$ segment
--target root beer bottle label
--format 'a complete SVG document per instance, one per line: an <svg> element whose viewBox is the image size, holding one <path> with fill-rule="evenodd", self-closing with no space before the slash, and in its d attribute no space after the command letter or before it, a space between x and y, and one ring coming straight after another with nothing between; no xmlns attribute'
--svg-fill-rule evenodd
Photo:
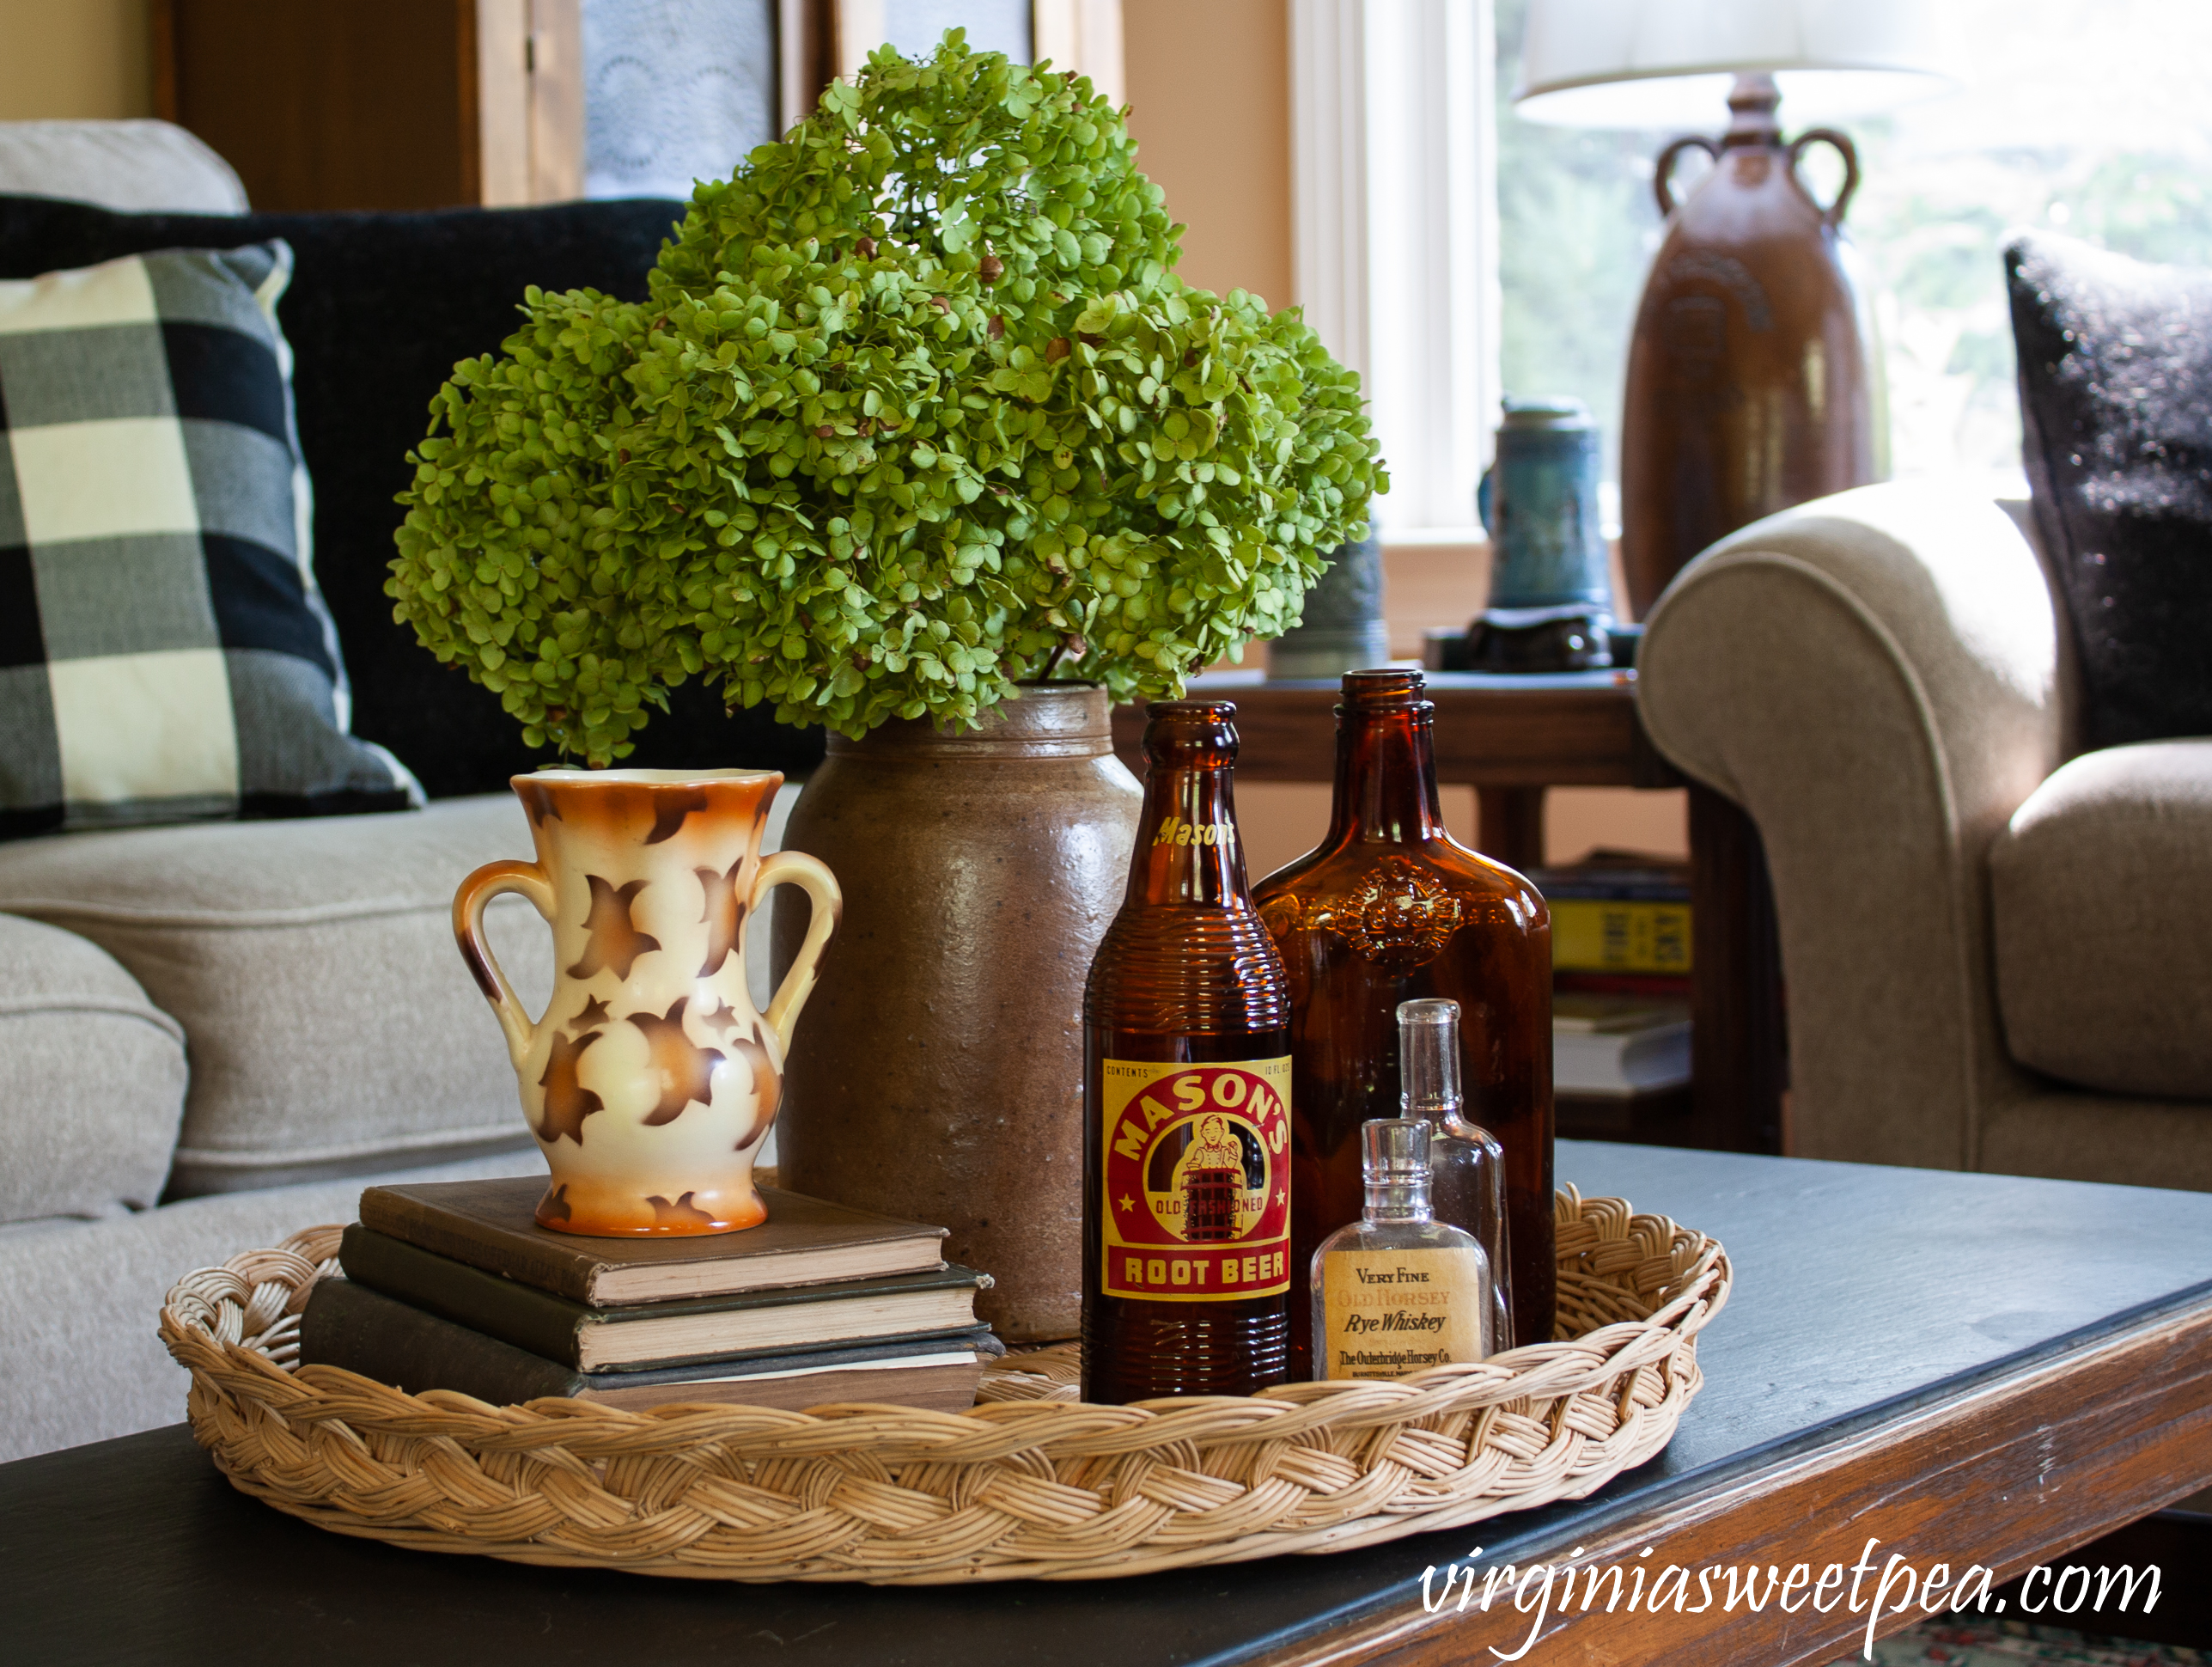
<svg viewBox="0 0 2212 1667"><path fill-rule="evenodd" d="M1288 1115L1290 1060L1285 1058L1194 1066L1110 1059L1102 1065L1104 1255L1100 1289L1111 1297L1221 1302L1287 1293L1289 1285Z"/></svg>
<svg viewBox="0 0 2212 1667"><path fill-rule="evenodd" d="M1147 797L1125 901L1094 956L1086 992L1083 1391L1086 1400L1118 1403L1174 1395L1242 1395L1287 1379L1291 1255L1289 1001L1283 962L1249 895L1231 794L1234 707L1224 701L1157 703L1149 710Z"/></svg>

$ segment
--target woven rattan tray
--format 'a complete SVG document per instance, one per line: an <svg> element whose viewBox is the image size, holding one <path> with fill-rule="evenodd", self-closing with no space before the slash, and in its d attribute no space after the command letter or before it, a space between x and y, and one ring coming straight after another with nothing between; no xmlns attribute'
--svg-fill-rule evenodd
<svg viewBox="0 0 2212 1667"><path fill-rule="evenodd" d="M1401 1380L1290 1384L1250 1398L1194 1398L1119 1407L1078 1403L1072 1345L1014 1358L985 1378L978 1407L964 1414L862 1404L796 1411L722 1406L626 1410L555 1398L499 1408L443 1390L411 1396L338 1368L295 1365L298 1317L313 1282L334 1270L339 1228L322 1226L186 1277L169 1291L160 1319L162 1340L192 1376L187 1408L195 1435L241 1491L327 1530L426 1549L697 1578L925 1583L1026 1578L1092 1578L1366 1545L1588 1493L1661 1450L1700 1384L1695 1336L1726 1302L1732 1273L1718 1243L1615 1199L1582 1199L1569 1188L1557 1201L1560 1340Z"/></svg>

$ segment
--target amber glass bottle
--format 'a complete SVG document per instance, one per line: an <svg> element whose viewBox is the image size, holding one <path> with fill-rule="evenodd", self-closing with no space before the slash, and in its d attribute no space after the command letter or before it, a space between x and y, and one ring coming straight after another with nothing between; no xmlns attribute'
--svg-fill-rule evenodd
<svg viewBox="0 0 2212 1667"><path fill-rule="evenodd" d="M1232 703L1194 700L1155 704L1148 711L1146 797L1126 898L1093 961L1085 997L1083 1398L1112 1404L1173 1395L1241 1395L1287 1380L1290 1242L1289 987L1282 960L1252 906L1234 816L1230 780L1237 744Z"/></svg>
<svg viewBox="0 0 2212 1667"><path fill-rule="evenodd" d="M1322 845L1255 887L1255 899L1288 968L1293 998L1293 1373L1309 1376L1306 1261L1329 1233L1359 1218L1362 1203L1360 1133L1364 1120L1399 1114L1398 1004L1413 998L1456 1000L1461 1010L1461 1070L1468 1114L1503 1147L1513 1334L1522 1344L1551 1338L1555 1300L1550 924L1544 900L1521 876L1453 841L1440 815L1431 743L1434 710L1417 671L1390 669L1346 674L1338 718L1332 817Z"/></svg>

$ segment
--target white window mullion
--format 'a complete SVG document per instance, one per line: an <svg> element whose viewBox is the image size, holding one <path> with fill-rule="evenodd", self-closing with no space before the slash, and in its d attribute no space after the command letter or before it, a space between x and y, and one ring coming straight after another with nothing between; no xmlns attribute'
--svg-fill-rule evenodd
<svg viewBox="0 0 2212 1667"><path fill-rule="evenodd" d="M1295 254L1300 303L1335 356L1361 374L1393 486L1376 510L1386 540L1418 541L1472 536L1474 489L1490 450L1498 402L1498 314L1490 0L1292 0Z"/></svg>
<svg viewBox="0 0 2212 1667"><path fill-rule="evenodd" d="M1367 89L1363 0L1291 0L1294 276L1297 302L1332 355L1367 380L1369 366Z"/></svg>

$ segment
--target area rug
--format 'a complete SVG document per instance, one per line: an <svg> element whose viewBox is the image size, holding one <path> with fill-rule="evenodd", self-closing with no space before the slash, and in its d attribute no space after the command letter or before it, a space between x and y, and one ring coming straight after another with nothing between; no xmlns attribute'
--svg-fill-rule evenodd
<svg viewBox="0 0 2212 1667"><path fill-rule="evenodd" d="M1880 1667L2019 1667L2019 1664L2067 1664L2080 1667L2212 1667L2212 1651L2147 1644L2014 1621L1977 1623L1927 1621L1875 1642L1873 1660ZM1864 1657L1856 1652L1838 1660L1834 1667L1864 1662Z"/></svg>

